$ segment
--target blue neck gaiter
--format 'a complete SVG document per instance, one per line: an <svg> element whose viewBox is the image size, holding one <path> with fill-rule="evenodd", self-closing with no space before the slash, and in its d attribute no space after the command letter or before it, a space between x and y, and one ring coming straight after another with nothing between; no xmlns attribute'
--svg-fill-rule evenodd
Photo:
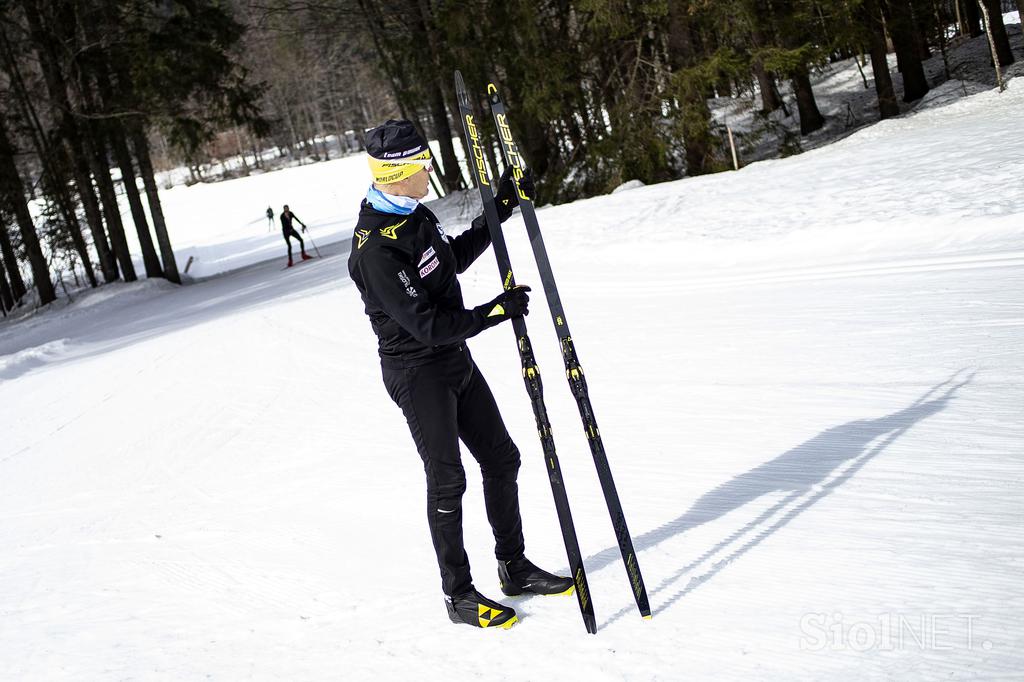
<svg viewBox="0 0 1024 682"><path fill-rule="evenodd" d="M371 185L367 193L366 198L372 207L381 212L400 215L407 215L412 213L419 204L418 200L410 197L393 195L383 192Z"/></svg>

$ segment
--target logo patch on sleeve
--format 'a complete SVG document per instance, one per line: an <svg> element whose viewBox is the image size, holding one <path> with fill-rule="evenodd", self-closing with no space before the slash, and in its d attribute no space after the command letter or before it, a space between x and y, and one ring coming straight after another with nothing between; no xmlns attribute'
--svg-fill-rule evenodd
<svg viewBox="0 0 1024 682"><path fill-rule="evenodd" d="M415 287L412 285L411 280L407 273L402 269L398 274L400 281L404 285L406 293L411 297L414 298L418 297L418 293Z"/></svg>
<svg viewBox="0 0 1024 682"><path fill-rule="evenodd" d="M436 256L433 259L419 270L419 275L422 279L435 270L439 265L439 260Z"/></svg>
<svg viewBox="0 0 1024 682"><path fill-rule="evenodd" d="M423 266L431 257L435 256L435 251L433 247L428 247L421 257L419 261L419 266Z"/></svg>

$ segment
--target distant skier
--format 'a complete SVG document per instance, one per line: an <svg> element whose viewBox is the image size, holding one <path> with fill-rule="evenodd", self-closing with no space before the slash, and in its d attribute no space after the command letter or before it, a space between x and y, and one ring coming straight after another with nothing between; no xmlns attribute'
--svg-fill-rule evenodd
<svg viewBox="0 0 1024 682"><path fill-rule="evenodd" d="M273 225L274 212L269 205L266 210L266 214L268 222L268 233L272 229Z"/></svg>
<svg viewBox="0 0 1024 682"><path fill-rule="evenodd" d="M304 241L297 231L292 226L293 221L302 225L302 232L306 231L307 226L291 212L288 205L284 205L280 218L283 235L288 247L288 267L293 266L291 238L293 237L297 239L300 245L301 256L303 261L311 259L312 256L307 255L304 249Z"/></svg>
<svg viewBox="0 0 1024 682"><path fill-rule="evenodd" d="M457 278L491 243L484 216L473 219L471 228L453 239L447 236L433 213L418 202L426 196L431 160L428 146L409 121L388 121L367 133L366 146L374 182L361 205L349 259L349 273L361 295L378 341L384 384L391 398L403 411L425 469L427 483L428 523L440 570L450 620L479 627L510 627L518 620L514 609L482 596L474 587L463 539L461 500L467 484L458 445L460 438L481 466L486 513L494 535L500 585L504 594L572 594L574 582L539 569L526 559L517 484L520 455L505 427L491 391L472 358L464 340L502 322L528 313L529 287L515 287L483 305L467 310ZM513 182L506 173L498 183L497 202L501 220L508 219L518 202ZM534 192L531 178L520 181L527 194Z"/></svg>

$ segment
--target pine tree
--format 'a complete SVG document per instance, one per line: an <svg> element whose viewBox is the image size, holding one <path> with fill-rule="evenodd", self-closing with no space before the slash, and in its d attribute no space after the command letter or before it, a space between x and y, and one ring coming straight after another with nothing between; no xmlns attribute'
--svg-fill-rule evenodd
<svg viewBox="0 0 1024 682"><path fill-rule="evenodd" d="M47 263L42 251L28 207L23 183L15 163L15 149L9 137L4 117L0 114L0 194L5 204L4 209L14 214L18 225L23 246L27 254L35 286L38 291L41 304L46 304L56 299ZM8 270L15 282L14 291L24 291L24 284L20 283L20 274L15 278L17 267L15 262ZM13 253L3 253L5 262L13 261ZM6 226L1 227L6 237Z"/></svg>

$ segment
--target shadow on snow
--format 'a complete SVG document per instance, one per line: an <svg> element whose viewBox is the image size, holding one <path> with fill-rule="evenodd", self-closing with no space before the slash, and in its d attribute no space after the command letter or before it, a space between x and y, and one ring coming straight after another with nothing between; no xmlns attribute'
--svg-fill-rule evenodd
<svg viewBox="0 0 1024 682"><path fill-rule="evenodd" d="M648 589L655 615L661 613L716 575L730 563L741 557L854 476L871 460L881 453L916 424L946 408L957 391L972 380L973 374L957 382L961 371L926 392L906 408L879 418L855 420L827 429L811 439L706 493L679 517L634 538L634 549L639 553L687 531L720 518L766 495L782 493L783 497L769 508L689 563ZM595 571L621 559L616 545L601 551L585 560L587 570ZM602 628L636 609L631 603L607 619ZM693 572L712 559L710 566L701 572ZM687 576L689 581L680 587L679 582Z"/></svg>

